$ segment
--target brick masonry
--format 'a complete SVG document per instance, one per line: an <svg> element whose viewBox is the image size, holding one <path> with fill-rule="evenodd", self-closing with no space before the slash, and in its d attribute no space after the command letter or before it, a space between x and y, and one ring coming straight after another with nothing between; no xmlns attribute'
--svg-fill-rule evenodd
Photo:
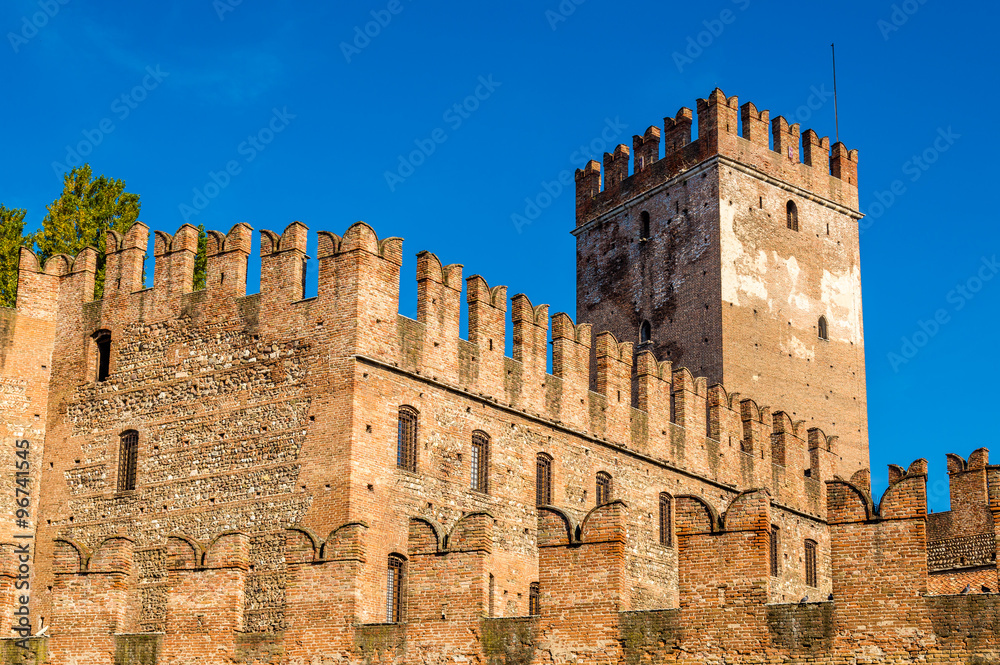
<svg viewBox="0 0 1000 665"><path fill-rule="evenodd" d="M580 303L597 302L581 323L486 281L425 251L418 254L416 321L398 314L402 243L357 222L340 235L319 233L317 298L302 298L307 228L296 221L279 234L261 230L261 293L245 294L251 229L243 224L209 237L207 289L192 291L196 230L155 233L154 287L141 288L147 227L109 234L105 297L92 300L96 253L52 258L42 267L29 251L22 252L17 310L0 311L2 410L11 472L6 472L0 578L6 622L13 621L17 576L12 475L16 439L31 439L36 503L30 603L34 630L47 629L25 649L4 641L2 662L64 665L422 663L609 663L949 662L999 658L994 516L1000 508L1000 472L982 448L968 458L949 456L953 511L929 517L925 501L926 462L890 469L890 488L877 505L869 495L867 437L853 430L864 414L863 365L850 365L862 346L859 284L836 277L836 302L823 300L826 287L767 283L776 296L804 298L792 335L801 337L823 302L855 313L831 323L831 354L861 377L819 371L837 398L799 389L812 359L772 348L744 364L769 365L756 391L719 384L716 377L742 372L732 352L775 333L789 323L758 307L759 329L746 337L754 301L726 296L726 283L744 283L731 236L746 232L743 250L796 257L812 239L767 235L768 213L740 213L747 192L787 185L801 189L800 230L828 217L842 245L829 254L842 277L857 266L856 217L856 154L807 134L800 164L797 129L777 123L780 159L763 153L759 111L745 112L743 138L735 135L736 102L717 92L699 104L699 139L690 142L690 113L683 110L664 129L667 156L659 160L659 132L636 138L639 172L628 177L627 150L606 157L611 193L600 192L601 172L590 166L579 174L578 222L613 214L621 202L687 173L660 192L687 192L674 246L648 249L670 268L660 272L622 252L623 284L584 284ZM598 326L602 302L678 274L711 291L715 310L690 293L675 301L676 346L644 343ZM399 407L416 410L415 470L398 465ZM472 486L472 434L488 436L487 492ZM122 435L138 433L135 488L121 484ZM551 459L551 500L536 507L537 456ZM109 375L99 381L98 334L111 337ZM806 584L806 540L816 544L816 587ZM611 476L610 499L597 506L597 473ZM719 333L710 349L693 351L707 325ZM468 340L459 337L463 291L468 305ZM401 559L397 587L389 586L389 557ZM660 534L661 500L670 506L669 533ZM539 585L539 613L528 615L533 582ZM732 228L719 223L733 195ZM391 593L398 593L400 616L389 616ZM514 339L511 359L503 351L508 325Z"/></svg>

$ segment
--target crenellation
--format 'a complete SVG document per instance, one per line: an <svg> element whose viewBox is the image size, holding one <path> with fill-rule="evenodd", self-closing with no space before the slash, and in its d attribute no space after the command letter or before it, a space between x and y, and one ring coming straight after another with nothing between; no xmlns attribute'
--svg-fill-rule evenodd
<svg viewBox="0 0 1000 665"><path fill-rule="evenodd" d="M243 222L232 227L227 235L217 231L207 231L206 270L206 289L214 298L218 298L223 302L229 304L235 299L246 295L247 273L248 259L251 252L252 228ZM230 316L232 305L224 309L214 313L219 316Z"/></svg>
<svg viewBox="0 0 1000 665"><path fill-rule="evenodd" d="M587 324L575 325L567 313L558 313L552 316L552 358L553 376L561 380L558 420L577 430L586 431L589 421L587 404L589 389L589 377L591 346L591 326Z"/></svg>
<svg viewBox="0 0 1000 665"><path fill-rule="evenodd" d="M525 294L517 294L511 298L511 321L513 328L513 360L521 364L520 388L515 399L507 399L509 403L536 413L544 413L544 385L548 355L548 330L549 326L548 305L533 306Z"/></svg>
<svg viewBox="0 0 1000 665"><path fill-rule="evenodd" d="M674 117L665 117L663 121L664 123L664 130L663 135L666 155L680 151L691 142L692 129L693 121L693 112L691 108L683 107L678 110Z"/></svg>
<svg viewBox="0 0 1000 665"><path fill-rule="evenodd" d="M799 123L794 123L790 125L786 119L782 116L777 116L771 121L772 143L774 152L787 157L791 163L798 164L800 161L800 150L801 140L800 127Z"/></svg>
<svg viewBox="0 0 1000 665"><path fill-rule="evenodd" d="M141 222L135 222L124 235L113 230L108 230L106 236L106 259L104 299L127 296L143 289L143 272L149 233L149 228Z"/></svg>
<svg viewBox="0 0 1000 665"><path fill-rule="evenodd" d="M821 137L812 129L807 129L802 134L802 162L820 173L829 174L830 162L830 142L828 137Z"/></svg>
<svg viewBox="0 0 1000 665"><path fill-rule="evenodd" d="M837 142L832 147L832 151L830 159L830 175L841 180L849 185L857 185L857 174L858 154L858 150L848 150L846 146L841 142Z"/></svg>
<svg viewBox="0 0 1000 665"><path fill-rule="evenodd" d="M453 384L458 384L458 348L461 307L462 267L459 263L443 266L437 256L426 251L417 254L417 320L424 325L423 352L423 364L432 376Z"/></svg>
<svg viewBox="0 0 1000 665"><path fill-rule="evenodd" d="M613 441L626 442L631 440L630 426L631 388L631 380L633 356L633 345L629 342L619 343L611 332L602 332L597 335L594 346L596 357L595 392L606 397L603 436Z"/></svg>
<svg viewBox="0 0 1000 665"><path fill-rule="evenodd" d="M160 320L177 315L181 309L181 296L192 292L194 275L195 262L198 246L198 230L189 224L183 224L174 236L158 230L154 235L154 271L153 292L155 297L154 318Z"/></svg>
<svg viewBox="0 0 1000 665"><path fill-rule="evenodd" d="M659 149L661 132L657 126L653 125L648 127L643 135L633 135L634 173L639 173L648 168L659 159Z"/></svg>
<svg viewBox="0 0 1000 665"><path fill-rule="evenodd" d="M261 273L260 280L261 310L274 315L284 310L292 303L300 301L305 297L305 287L309 258L306 253L308 228L300 222L296 221L289 224L280 236L272 232L264 230L260 232Z"/></svg>
<svg viewBox="0 0 1000 665"><path fill-rule="evenodd" d="M468 332L469 342L478 346L478 359L475 389L479 394L498 396L503 394L504 378L504 363L507 301L506 296L506 286L498 286L490 288L485 279L478 275L467 278Z"/></svg>
<svg viewBox="0 0 1000 665"><path fill-rule="evenodd" d="M741 114L742 130L741 137L753 143L766 148L770 145L769 141L768 130L770 112L767 110L758 110L752 102L746 102L740 108Z"/></svg>
<svg viewBox="0 0 1000 665"><path fill-rule="evenodd" d="M630 152L628 147L624 144L620 144L615 147L613 153L605 153L603 158L604 168L604 191L607 192L615 188L623 181L629 177L629 162Z"/></svg>

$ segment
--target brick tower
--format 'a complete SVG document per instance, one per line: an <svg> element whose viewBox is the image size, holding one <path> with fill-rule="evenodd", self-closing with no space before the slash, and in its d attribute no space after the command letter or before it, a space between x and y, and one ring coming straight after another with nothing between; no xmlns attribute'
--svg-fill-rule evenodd
<svg viewBox="0 0 1000 665"><path fill-rule="evenodd" d="M773 149L769 143L769 112L716 91L697 102L697 140L691 141L693 111L682 107L675 117L663 119L664 157L660 158L661 131L654 125L633 139L633 172L629 175L630 150L624 144L604 156L603 191L601 165L593 160L576 173L577 320L614 332L619 340L636 343L636 353L645 350L734 390L791 408L792 417L839 434L839 472L847 477L869 466L858 225L857 152L823 138L779 116L770 121Z"/></svg>

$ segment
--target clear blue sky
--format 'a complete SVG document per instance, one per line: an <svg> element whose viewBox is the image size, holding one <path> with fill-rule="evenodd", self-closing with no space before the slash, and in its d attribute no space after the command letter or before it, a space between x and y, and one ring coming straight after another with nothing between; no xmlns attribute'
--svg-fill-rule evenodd
<svg viewBox="0 0 1000 665"><path fill-rule="evenodd" d="M556 194L519 233L511 219L562 173L602 155L579 149L606 132L622 143L717 87L833 137L834 117L829 44L837 42L840 137L860 152L861 207L870 214L861 241L872 463L877 499L885 485L885 464L930 459L932 507L947 509L943 454L993 446L1000 462L1000 428L991 388L1000 369L997 335L1000 279L975 281L997 270L982 263L1000 254L995 205L997 130L988 116L998 108L996 30L1000 11L994 3L930 0L807 3L719 0L701 3L648 3L594 0L454 4L446 8L417 0L274 3L232 0L151 3L9 0L0 9L4 133L0 161L0 203L28 209L28 227L37 226L62 185L57 170L83 151L96 172L123 179L142 198L142 221L172 233L185 219L224 231L239 222L277 231L293 220L338 233L361 218L382 234L406 238L402 312L415 315L414 255L424 248L533 300L575 314L574 192ZM429 153L402 181L386 181L420 142ZM942 322L929 335L920 326L937 314ZM478 93L462 114L452 108Z"/></svg>

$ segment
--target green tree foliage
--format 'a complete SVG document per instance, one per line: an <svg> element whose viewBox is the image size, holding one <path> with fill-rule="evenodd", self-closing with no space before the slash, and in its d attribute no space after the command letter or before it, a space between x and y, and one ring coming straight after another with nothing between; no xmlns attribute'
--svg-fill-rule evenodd
<svg viewBox="0 0 1000 665"><path fill-rule="evenodd" d="M0 203L0 306L14 308L16 301L17 275L20 248L29 244L30 240L23 236L24 218L26 213L25 209L10 209Z"/></svg>
<svg viewBox="0 0 1000 665"><path fill-rule="evenodd" d="M31 238L38 247L39 261L43 262L52 256L61 253L73 256L89 245L98 249L98 266L95 290L95 298L102 298L105 274L106 230L110 229L125 234L138 219L140 208L139 195L125 191L125 181L108 178L103 175L94 178L89 164L74 169L64 176L63 192L47 209L42 228Z"/></svg>
<svg viewBox="0 0 1000 665"><path fill-rule="evenodd" d="M203 224L199 224L197 228L198 230L198 242L194 268L194 272L193 291L201 290L206 288L206 272L207 250L207 234Z"/></svg>

